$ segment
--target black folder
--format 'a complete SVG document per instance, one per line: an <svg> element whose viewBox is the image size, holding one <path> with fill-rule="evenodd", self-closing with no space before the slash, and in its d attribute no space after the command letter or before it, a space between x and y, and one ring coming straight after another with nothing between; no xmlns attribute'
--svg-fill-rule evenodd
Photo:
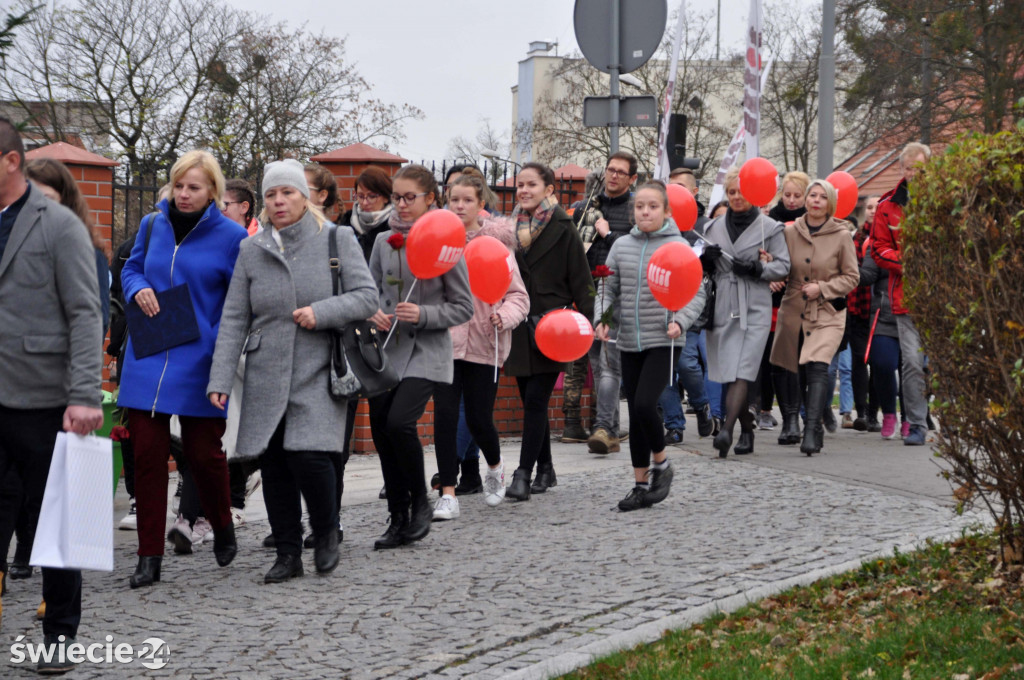
<svg viewBox="0 0 1024 680"><path fill-rule="evenodd" d="M136 359L140 359L195 340L200 337L199 330L187 282L155 294L161 311L153 317L146 316L134 299L126 308L126 320Z"/></svg>

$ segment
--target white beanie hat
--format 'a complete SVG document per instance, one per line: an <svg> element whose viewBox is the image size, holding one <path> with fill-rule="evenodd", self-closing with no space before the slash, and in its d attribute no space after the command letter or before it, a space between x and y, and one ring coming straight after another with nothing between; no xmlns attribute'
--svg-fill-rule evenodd
<svg viewBox="0 0 1024 680"><path fill-rule="evenodd" d="M303 165L294 158L271 162L265 166L261 192L265 196L269 189L281 186L287 186L294 187L308 199L310 194Z"/></svg>

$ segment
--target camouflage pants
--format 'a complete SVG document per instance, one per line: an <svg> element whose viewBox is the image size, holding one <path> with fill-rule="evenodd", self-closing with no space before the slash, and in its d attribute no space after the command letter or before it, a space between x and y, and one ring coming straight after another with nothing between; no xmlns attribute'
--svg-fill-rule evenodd
<svg viewBox="0 0 1024 680"><path fill-rule="evenodd" d="M563 413L565 421L581 421L581 398L588 371L588 355L586 355L567 365L563 385Z"/></svg>

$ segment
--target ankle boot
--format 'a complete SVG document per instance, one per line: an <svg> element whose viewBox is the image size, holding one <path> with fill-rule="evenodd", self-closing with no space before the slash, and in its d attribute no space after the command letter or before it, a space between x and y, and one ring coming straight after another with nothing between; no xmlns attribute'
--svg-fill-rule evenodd
<svg viewBox="0 0 1024 680"><path fill-rule="evenodd" d="M530 488L531 494L543 493L549 488L557 485L557 480L552 463L542 464L538 464L537 474Z"/></svg>
<svg viewBox="0 0 1024 680"><path fill-rule="evenodd" d="M736 455L746 455L753 452L754 434L754 430L756 426L756 416L748 409L741 413L738 419L740 424L741 430L739 438L733 450Z"/></svg>
<svg viewBox="0 0 1024 680"><path fill-rule="evenodd" d="M374 542L374 550L385 549L391 549L399 547L405 543L402 537L402 532L408 523L408 511L391 513L389 524L387 530Z"/></svg>
<svg viewBox="0 0 1024 680"><path fill-rule="evenodd" d="M327 531L325 536L316 536L314 544L314 561L315 567L318 573L325 574L334 570L337 566L339 562L338 537L338 530L333 526Z"/></svg>
<svg viewBox="0 0 1024 680"><path fill-rule="evenodd" d="M783 418L783 423L778 440L779 445L791 445L800 443L800 422L799 418L800 404L799 382L796 375L781 368L773 372L773 381Z"/></svg>
<svg viewBox="0 0 1024 680"><path fill-rule="evenodd" d="M237 545L233 523L220 530L214 530L214 553L218 565L222 567L229 565L233 560L237 553Z"/></svg>
<svg viewBox="0 0 1024 680"><path fill-rule="evenodd" d="M130 587L134 589L140 587L149 586L156 582L160 582L160 573L162 556L139 556L138 563L135 573L130 578Z"/></svg>
<svg viewBox="0 0 1024 680"><path fill-rule="evenodd" d="M512 481L506 492L506 497L521 501L529 501L531 492L530 475L527 470L520 469L516 469L513 475Z"/></svg>
<svg viewBox="0 0 1024 680"><path fill-rule="evenodd" d="M429 532L433 518L433 510L426 496L413 497L409 521L401 535L404 542L407 543L418 541L425 537Z"/></svg>
<svg viewBox="0 0 1024 680"><path fill-rule="evenodd" d="M283 582L293 578L303 576L303 567L300 555L279 554L274 564L266 574L264 580L266 584Z"/></svg>
<svg viewBox="0 0 1024 680"><path fill-rule="evenodd" d="M726 458L732 445L732 432L723 427L715 437L713 441L713 446L719 453L719 458Z"/></svg>
<svg viewBox="0 0 1024 680"><path fill-rule="evenodd" d="M479 459L475 458L471 460L463 460L460 465L460 470L461 474L458 483L455 488L455 496L483 493L483 483L479 469Z"/></svg>
<svg viewBox="0 0 1024 680"><path fill-rule="evenodd" d="M827 370L829 366L822 362L811 362L806 366L807 386L806 411L807 415L800 452L810 455L820 452L823 441L824 427L822 421L828 390Z"/></svg>

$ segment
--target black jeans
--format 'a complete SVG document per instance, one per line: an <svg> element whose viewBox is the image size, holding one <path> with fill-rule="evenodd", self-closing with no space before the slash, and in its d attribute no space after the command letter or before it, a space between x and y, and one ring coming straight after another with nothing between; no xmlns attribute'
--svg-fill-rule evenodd
<svg viewBox="0 0 1024 680"><path fill-rule="evenodd" d="M435 387L435 382L422 378L404 378L396 387L384 394L369 400L371 432L379 457L386 487L389 512L393 514L409 510L413 498L426 497L427 491L424 476L424 460L422 446L418 435L417 422L422 415Z"/></svg>
<svg viewBox="0 0 1024 680"><path fill-rule="evenodd" d="M558 377L557 372L516 377L518 388L523 405L523 429L519 468L527 472L532 476L533 467L538 464L545 465L552 463L548 409L549 401Z"/></svg>
<svg viewBox="0 0 1024 680"><path fill-rule="evenodd" d="M620 352L623 387L627 398L630 428L629 446L633 468L646 468L650 466L652 453L664 451L665 446L663 422L657 411L658 400L668 384L670 375L677 363L682 348L677 347L671 353L669 347L658 347L638 352Z"/></svg>
<svg viewBox="0 0 1024 680"><path fill-rule="evenodd" d="M20 481L26 510L33 519L33 525L39 514L57 433L62 429L64 408L32 409L12 409L0 406L0 480L5 480L12 471ZM81 600L82 578L80 571L48 568L42 569L42 595L47 604L43 625L43 634L76 637L81 617ZM5 522L13 521L19 510L17 496L3 493L0 497L0 517Z"/></svg>
<svg viewBox="0 0 1024 680"><path fill-rule="evenodd" d="M500 446L498 434L493 421L493 410L497 389L493 376L493 366L460 360L455 360L454 365L453 383L449 384L438 383L434 390L434 417L435 447L441 486L452 486L456 485L459 466L457 446L457 436L460 400L464 400L466 425L490 466L496 466L500 461Z"/></svg>
<svg viewBox="0 0 1024 680"><path fill-rule="evenodd" d="M865 356L870 331L871 319L848 315L847 320L847 329L849 345L851 350L852 384L855 408L859 417L874 416L877 411L876 401L873 397L867 362L865 364Z"/></svg>
<svg viewBox="0 0 1024 680"><path fill-rule="evenodd" d="M330 531L336 531L338 519L335 490L335 477L330 453L321 451L293 451L283 448L286 423L283 418L261 458L263 492L272 533L276 539L277 555L301 555L302 546L301 505L300 495L306 502L311 527L315 536L325 536Z"/></svg>

